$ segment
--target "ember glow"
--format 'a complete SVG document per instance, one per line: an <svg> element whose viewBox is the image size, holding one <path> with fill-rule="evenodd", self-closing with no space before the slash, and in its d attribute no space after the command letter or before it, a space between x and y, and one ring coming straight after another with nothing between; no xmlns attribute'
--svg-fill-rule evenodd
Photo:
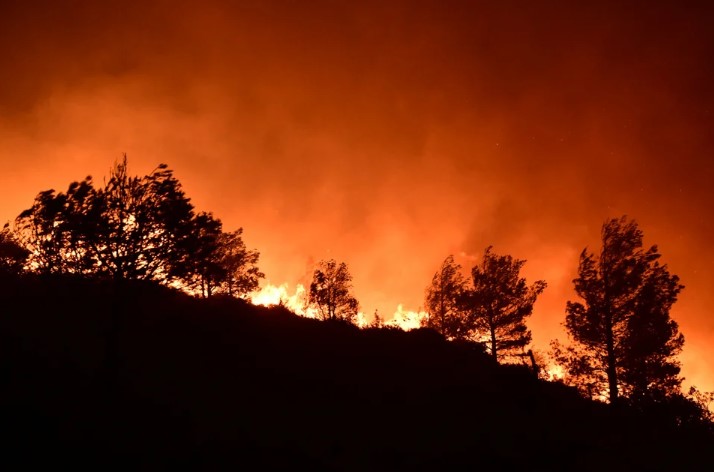
<svg viewBox="0 0 714 472"><path fill-rule="evenodd" d="M714 60L714 1L683 7L674 2L542 2L394 1L234 2L217 0L174 2L7 0L0 5L0 218L11 222L42 189L59 189L90 174L100 181L123 151L128 154L131 173L145 174L164 161L174 170L197 209L213 212L229 231L243 226L246 245L261 252L259 266L269 279L253 302L297 304L317 260L333 258L348 263L365 321L371 321L374 311L404 327L416 326L426 287L443 259L452 253L467 273L487 246L527 261L524 271L529 282L544 278L548 284L529 322L536 350L547 350L550 339L565 337L561 325L582 248L598 248L600 226L605 219L626 214L639 222L648 245L657 243L665 261L686 287L671 312L686 338L682 359L685 384L714 391L714 245Z"/></svg>

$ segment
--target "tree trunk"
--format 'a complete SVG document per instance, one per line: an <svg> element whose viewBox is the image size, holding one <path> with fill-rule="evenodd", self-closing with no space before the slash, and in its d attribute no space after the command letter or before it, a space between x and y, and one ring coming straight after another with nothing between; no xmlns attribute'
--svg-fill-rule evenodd
<svg viewBox="0 0 714 472"><path fill-rule="evenodd" d="M533 374L536 379L539 379L540 373L540 367L536 361L533 351L530 348L527 353L529 357L531 364Z"/></svg>
<svg viewBox="0 0 714 472"><path fill-rule="evenodd" d="M614 346L613 317L612 309L613 305L609 289L610 285L608 273L604 272L602 276L604 287L603 299L605 312L604 314L605 320L606 362L606 372L608 379L609 398L610 404L614 404L618 403L618 388L616 362L615 350ZM601 255L601 265L604 255Z"/></svg>
<svg viewBox="0 0 714 472"><path fill-rule="evenodd" d="M497 347L496 340L495 327L493 323L490 323L490 327L491 347L491 353L493 357L494 361L498 362L497 353Z"/></svg>
<svg viewBox="0 0 714 472"><path fill-rule="evenodd" d="M444 297L443 290L439 297L440 307L440 313L439 311L440 318L440 322L439 331L442 336L447 337L446 328L446 309L444 305Z"/></svg>
<svg viewBox="0 0 714 472"><path fill-rule="evenodd" d="M606 339L607 359L606 374L607 372L609 391L609 400L611 404L616 404L618 401L618 387L616 363L616 359L614 347L614 338L611 315L607 312L606 317Z"/></svg>

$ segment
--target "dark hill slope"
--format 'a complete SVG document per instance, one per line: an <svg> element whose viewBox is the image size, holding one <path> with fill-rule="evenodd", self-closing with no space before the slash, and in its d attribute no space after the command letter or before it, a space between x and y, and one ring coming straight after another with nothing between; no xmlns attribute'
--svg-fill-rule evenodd
<svg viewBox="0 0 714 472"><path fill-rule="evenodd" d="M21 459L27 467L41 461L55 464L127 470L195 469L304 470L479 470L493 468L512 470L711 470L711 443L701 434L581 399L570 388L533 379L525 368L497 366L475 346L450 344L431 331L363 330L340 323L327 323L298 317L280 308L265 309L232 299L200 300L151 284L114 284L59 278L4 279L0 293L0 413L6 440L1 460Z"/></svg>

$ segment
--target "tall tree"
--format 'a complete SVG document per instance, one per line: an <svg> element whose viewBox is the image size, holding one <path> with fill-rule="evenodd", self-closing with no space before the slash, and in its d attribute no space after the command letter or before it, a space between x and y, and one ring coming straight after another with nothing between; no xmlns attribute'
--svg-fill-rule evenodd
<svg viewBox="0 0 714 472"><path fill-rule="evenodd" d="M666 267L655 261L648 268L643 277L632 315L628 318L625 342L623 347L621 383L625 394L632 400L658 399L679 392L681 387L680 364L676 357L682 350L684 343L684 336L679 332L678 325L669 315L670 310L683 286L679 284L678 276L670 275Z"/></svg>
<svg viewBox="0 0 714 472"><path fill-rule="evenodd" d="M534 304L537 298L547 286L545 281L539 280L528 286L525 279L520 276L520 271L526 261L515 259L508 255L498 255L491 252L492 247L487 247L481 263L472 269L472 279L473 285L464 296L464 305L468 313L471 328L475 336L485 338L487 349L496 360L525 347L531 340L531 333L524 322L532 313Z"/></svg>
<svg viewBox="0 0 714 472"><path fill-rule="evenodd" d="M643 234L635 221L624 216L617 219L610 219L603 224L601 234L602 246L598 257L586 249L581 253L577 278L573 280L576 292L583 302L567 301L565 325L569 335L576 344L575 349L587 354L586 360L569 355L563 358L566 369L583 377L591 377L591 386L606 381L608 397L611 403L617 403L621 393L633 399L668 395L678 390L681 384L679 364L675 357L681 350L684 341L676 323L669 317L669 311L683 287L676 275L670 274L666 266L659 263L660 255L656 246L643 249Z"/></svg>
<svg viewBox="0 0 714 472"><path fill-rule="evenodd" d="M42 191L37 195L31 207L21 213L16 220L16 229L23 244L30 253L30 268L41 273L61 273L66 271L66 265L63 256L63 249L66 243L66 225L63 217L66 198L64 194L57 193L53 190Z"/></svg>
<svg viewBox="0 0 714 472"><path fill-rule="evenodd" d="M125 156L112 168L109 181L97 193L96 201L98 218L95 224L88 228L85 235L94 247L100 270L117 279L156 279L165 281L171 277L173 265L181 261L180 243L189 236L192 229L193 206L185 195L178 180L173 176L173 172L163 163L145 177L130 177L127 171L127 160Z"/></svg>
<svg viewBox="0 0 714 472"><path fill-rule="evenodd" d="M82 235L92 216L92 202L96 195L91 176L80 182L73 182L65 193L48 190L39 193L30 208L22 212L15 220L15 232L23 245L29 252L29 268L40 273L67 273L84 274L92 271L93 254Z"/></svg>
<svg viewBox="0 0 714 472"><path fill-rule="evenodd" d="M169 283L178 278L188 289L200 290L206 297L219 290L239 297L257 288L259 279L265 276L257 269L258 251L247 249L242 239L242 229L228 233L222 232L222 222L208 213L195 213L179 182L164 163L145 176L129 176L127 158L125 154L111 169L109 178L101 188L95 188L90 177L70 185L66 193L49 190L39 193L32 206L16 218L16 232L22 236L22 243L30 252L29 268L46 273L70 273L112 277L117 280L143 279Z"/></svg>
<svg viewBox="0 0 714 472"><path fill-rule="evenodd" d="M430 284L425 291L425 309L428 315L422 322L422 326L434 329L448 339L464 339L469 336L470 329L463 311L461 300L466 290L466 280L461 272L461 266L454 261L453 255L449 255L443 262L440 268L434 275Z"/></svg>
<svg viewBox="0 0 714 472"><path fill-rule="evenodd" d="M63 222L62 227L65 239L65 247L63 251L63 258L69 272L85 275L95 273L97 266L96 249L92 244L91 238L87 236L93 234L100 222L100 216L101 206L96 204L98 194L93 184L92 177L88 176L82 182L73 182L69 187L66 193L66 204L62 216Z"/></svg>
<svg viewBox="0 0 714 472"><path fill-rule="evenodd" d="M324 320L340 319L353 322L357 316L359 307L358 301L352 294L352 277L346 264L342 262L338 264L334 259L320 261L314 272L308 296L307 305L316 309L320 318Z"/></svg>
<svg viewBox="0 0 714 472"><path fill-rule="evenodd" d="M223 293L233 296L240 297L258 288L259 280L265 276L257 267L259 256L258 250L248 250L242 238L242 228L232 232L225 233L222 229L222 222L209 213L202 212L193 217L191 235L183 241L181 247L182 259L173 265L173 274L191 291L198 292L205 298L217 293Z"/></svg>
<svg viewBox="0 0 714 472"><path fill-rule="evenodd" d="M220 240L222 233L222 222L210 213L200 212L191 221L192 225L190 237L182 239L180 246L180 259L171 266L171 275L180 281L189 292L199 293L202 297L210 297L215 291L220 282L225 276L225 271L221 265L220 254L221 245Z"/></svg>

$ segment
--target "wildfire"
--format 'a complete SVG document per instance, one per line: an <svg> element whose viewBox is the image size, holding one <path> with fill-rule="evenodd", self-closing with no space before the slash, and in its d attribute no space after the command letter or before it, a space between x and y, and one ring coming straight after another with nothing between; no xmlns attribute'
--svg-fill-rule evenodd
<svg viewBox="0 0 714 472"><path fill-rule="evenodd" d="M406 331L420 327L422 322L428 314L422 311L417 312L413 311L405 310L401 304L399 304L391 319L385 322L386 325L396 326Z"/></svg>
<svg viewBox="0 0 714 472"><path fill-rule="evenodd" d="M253 305L272 306L282 305L298 315L317 319L316 309L306 308L306 301L307 295L305 287L301 284L296 285L294 291L290 291L289 284L274 285L267 282L260 290L253 293L249 298ZM406 331L419 327L426 314L425 312L405 310L400 303L390 319L384 319L384 325L398 327ZM374 321L373 317L368 317L365 313L359 312L355 323L360 327L365 327Z"/></svg>
<svg viewBox="0 0 714 472"><path fill-rule="evenodd" d="M273 306L282 304L293 311L298 314L304 315L305 287L299 283L296 288L295 293L291 294L289 292L288 283L277 286L268 283L258 291L253 293L250 299L252 304L263 306Z"/></svg>
<svg viewBox="0 0 714 472"><path fill-rule="evenodd" d="M566 375L564 370L562 366L557 365L553 364L547 365L545 376L546 380L553 381L563 380Z"/></svg>

